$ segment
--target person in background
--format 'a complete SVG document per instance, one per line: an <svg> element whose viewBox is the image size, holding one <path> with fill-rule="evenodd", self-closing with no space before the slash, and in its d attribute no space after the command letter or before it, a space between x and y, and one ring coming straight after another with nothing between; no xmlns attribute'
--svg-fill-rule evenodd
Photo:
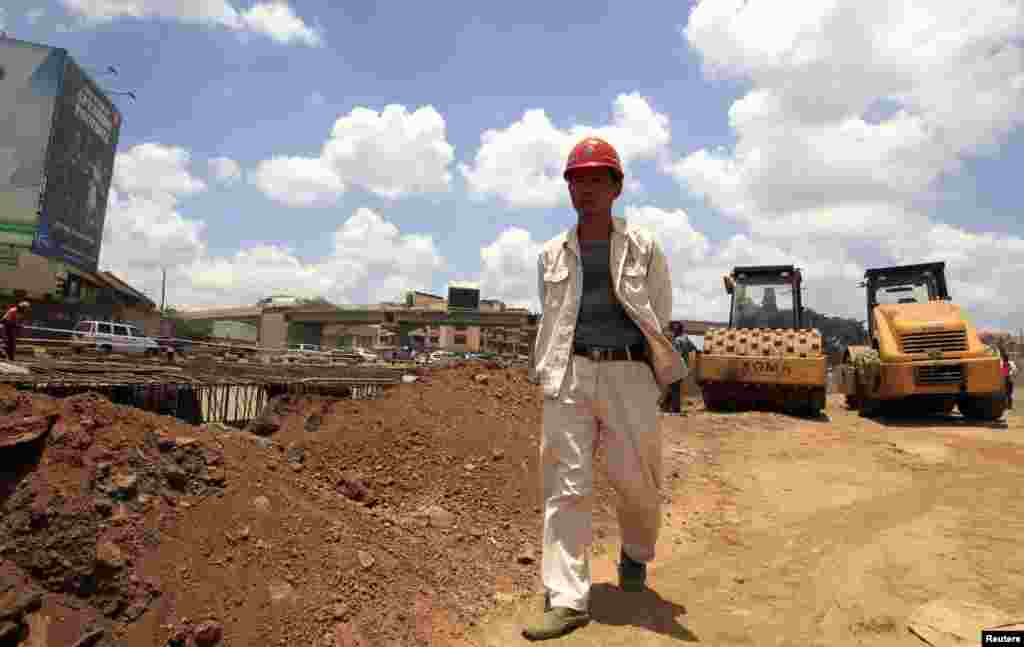
<svg viewBox="0 0 1024 647"><path fill-rule="evenodd" d="M1005 347L1000 345L999 349L1001 360L1001 366L1004 379L1007 402L1007 408L1012 410L1013 406L1013 389L1015 376L1017 372L1016 363L1010 359Z"/></svg>
<svg viewBox="0 0 1024 647"><path fill-rule="evenodd" d="M23 301L15 306L11 306L5 313L2 318L3 329L5 344L5 353L8 360L14 361L15 357L17 335L22 325L22 321L27 315L31 306L27 301Z"/></svg>
<svg viewBox="0 0 1024 647"><path fill-rule="evenodd" d="M672 343L673 347L682 357L684 364L688 365L690 353L696 349L695 345L686 334L685 325L683 322L672 322ZM682 384L682 380L671 385L671 397L669 409L672 414L681 414Z"/></svg>

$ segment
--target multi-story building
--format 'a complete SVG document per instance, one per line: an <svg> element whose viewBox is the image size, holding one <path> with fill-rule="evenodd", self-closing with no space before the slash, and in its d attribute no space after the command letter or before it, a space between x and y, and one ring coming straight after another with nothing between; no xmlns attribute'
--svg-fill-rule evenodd
<svg viewBox="0 0 1024 647"><path fill-rule="evenodd" d="M492 352L508 357L530 354L536 332L535 316L525 328L458 325L425 326L411 331L409 336L414 349L420 351L445 350L457 352ZM406 294L404 306L408 308L445 311L449 304L443 297L425 292L411 291ZM479 306L480 312L527 312L521 308L510 308L498 299L480 299Z"/></svg>
<svg viewBox="0 0 1024 647"><path fill-rule="evenodd" d="M337 325L325 326L322 337L322 346L328 349L357 347L385 354L396 349L397 334L387 328L382 324L369 324L365 325Z"/></svg>
<svg viewBox="0 0 1024 647"><path fill-rule="evenodd" d="M72 329L82 318L116 320L133 323L150 336L160 334L160 311L153 300L109 271L86 271L27 252L22 252L10 267L0 265L0 308L26 299L33 304L31 316L33 325L44 328L59 329Z"/></svg>
<svg viewBox="0 0 1024 647"><path fill-rule="evenodd" d="M536 317L530 316L526 327L487 327L482 330L482 351L487 352L492 352L509 357L523 355L529 356L532 351L537 328ZM526 312L526 309L505 307L503 303L502 312Z"/></svg>
<svg viewBox="0 0 1024 647"><path fill-rule="evenodd" d="M481 326L475 326L461 325L449 326L440 326L439 344L442 349L458 352L479 352L481 349Z"/></svg>
<svg viewBox="0 0 1024 647"><path fill-rule="evenodd" d="M438 310L443 310L447 309L447 300L443 297L429 293L417 291L411 291L406 294L405 306L415 309Z"/></svg>

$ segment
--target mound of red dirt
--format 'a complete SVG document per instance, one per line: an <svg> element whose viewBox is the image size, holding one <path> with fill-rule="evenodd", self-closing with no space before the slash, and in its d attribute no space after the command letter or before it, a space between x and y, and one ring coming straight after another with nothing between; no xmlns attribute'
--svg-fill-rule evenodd
<svg viewBox="0 0 1024 647"><path fill-rule="evenodd" d="M0 596L5 582L22 581L16 588L40 592L41 608L24 607L15 618L23 641L30 631L47 632L51 644L142 645L383 645L458 645L458 630L493 605L496 594L535 590L541 516L537 458L541 408L540 389L526 380L526 371L476 365L421 371L417 382L396 385L376 400L334 400L320 397L284 398L273 403L273 428L266 437L217 425L194 427L85 394L62 400L0 388L0 428L48 427L36 440L0 449L0 569ZM609 512L610 493L601 488L596 509Z"/></svg>

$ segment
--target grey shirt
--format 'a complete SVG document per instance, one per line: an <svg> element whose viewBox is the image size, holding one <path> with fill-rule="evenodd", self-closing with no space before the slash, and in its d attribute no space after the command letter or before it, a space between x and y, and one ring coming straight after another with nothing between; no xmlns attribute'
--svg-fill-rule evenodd
<svg viewBox="0 0 1024 647"><path fill-rule="evenodd" d="M580 311L575 334L575 343L596 346L620 348L644 342L643 333L635 323L630 319L614 294L609 266L610 250L610 240L579 242L583 272L583 281Z"/></svg>

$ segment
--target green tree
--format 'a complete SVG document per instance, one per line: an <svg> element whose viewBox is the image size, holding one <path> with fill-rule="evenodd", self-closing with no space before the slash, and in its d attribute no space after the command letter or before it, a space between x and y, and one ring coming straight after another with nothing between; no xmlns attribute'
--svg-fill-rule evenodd
<svg viewBox="0 0 1024 647"><path fill-rule="evenodd" d="M323 305L332 306L336 304L334 304L323 296L316 296L318 297L299 298L299 303L303 305Z"/></svg>
<svg viewBox="0 0 1024 647"><path fill-rule="evenodd" d="M181 313L173 307L169 307L165 309L164 318L170 320L173 325L173 337L193 339L208 337L212 335L213 321L195 321L182 318Z"/></svg>

